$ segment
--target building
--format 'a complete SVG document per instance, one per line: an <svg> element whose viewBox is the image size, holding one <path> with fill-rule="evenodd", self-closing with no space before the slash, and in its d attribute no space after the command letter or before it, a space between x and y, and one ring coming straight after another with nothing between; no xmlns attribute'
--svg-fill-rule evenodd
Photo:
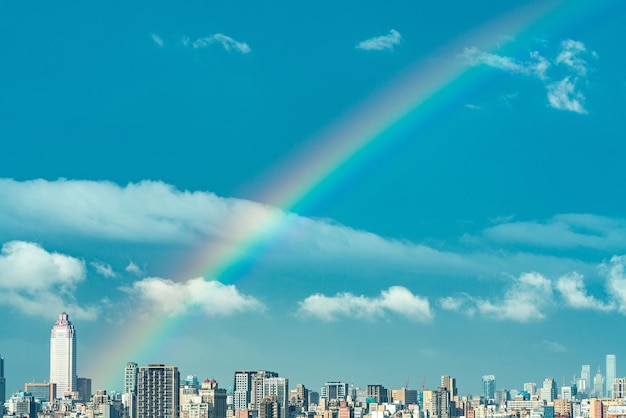
<svg viewBox="0 0 626 418"><path fill-rule="evenodd" d="M482 378L482 390L481 394L483 398L487 401L495 398L496 383L494 375L484 375Z"/></svg>
<svg viewBox="0 0 626 418"><path fill-rule="evenodd" d="M6 401L6 379L4 375L4 360L1 355L0 358L0 413L4 415L4 404Z"/></svg>
<svg viewBox="0 0 626 418"><path fill-rule="evenodd" d="M81 378L77 378L77 389L79 400L84 402L88 402L91 400L92 392L92 380L89 378L85 378L79 377Z"/></svg>
<svg viewBox="0 0 626 418"><path fill-rule="evenodd" d="M578 383L578 390L588 396L591 394L592 387L591 384L591 378L590 365L582 365L581 372L581 377Z"/></svg>
<svg viewBox="0 0 626 418"><path fill-rule="evenodd" d="M326 382L326 384L321 387L320 394L320 398L328 401L333 400L339 401L346 400L348 389L348 384L336 381L331 382Z"/></svg>
<svg viewBox="0 0 626 418"><path fill-rule="evenodd" d="M553 402L557 397L557 386L556 382L553 378L549 377L544 380L543 385L540 391L540 399L547 402Z"/></svg>
<svg viewBox="0 0 626 418"><path fill-rule="evenodd" d="M11 397L6 403L5 406L6 412L10 415L22 416L27 415L30 417L37 417L37 405L35 399L30 392L18 392Z"/></svg>
<svg viewBox="0 0 626 418"><path fill-rule="evenodd" d="M122 399L122 403L128 417L131 418L136 418L136 400L137 388L138 366L136 362L128 362L125 367L124 372L124 377Z"/></svg>
<svg viewBox="0 0 626 418"><path fill-rule="evenodd" d="M24 386L24 392L31 393L34 399L42 403L45 402L52 402L56 397L56 388L55 384L51 383L26 383Z"/></svg>
<svg viewBox="0 0 626 418"><path fill-rule="evenodd" d="M274 401L278 403L279 407L278 412L278 418L287 418L288 407L289 403L289 394L288 379L283 377L267 377L263 379L263 384L262 399L270 398ZM259 416L260 414L260 401L259 403Z"/></svg>
<svg viewBox="0 0 626 418"><path fill-rule="evenodd" d="M227 412L227 393L226 389L219 388L216 380L212 379L213 380L206 379L201 385L199 392L202 402L208 405L209 414L211 418L226 418Z"/></svg>
<svg viewBox="0 0 626 418"><path fill-rule="evenodd" d="M178 368L174 366L158 365L139 366L137 381L137 418L179 418L179 399L180 377Z"/></svg>
<svg viewBox="0 0 626 418"><path fill-rule="evenodd" d="M593 389L591 395L593 397L600 398L603 396L604 392L604 384L605 380L604 377L601 372L600 367L598 367L598 370L596 374L593 379Z"/></svg>
<svg viewBox="0 0 626 418"><path fill-rule="evenodd" d="M417 390L412 390L404 388L405 389L392 390L391 393L392 400L394 403L398 403L402 405L408 405L417 404L418 398Z"/></svg>
<svg viewBox="0 0 626 418"><path fill-rule="evenodd" d="M616 377L616 354L606 354L606 386L605 395L607 398L611 398L615 397L612 392L613 386L614 381Z"/></svg>
<svg viewBox="0 0 626 418"><path fill-rule="evenodd" d="M76 331L66 312L62 312L57 321L55 322L50 335L50 383L56 384L57 390L57 396L61 397L72 392L76 392Z"/></svg>
<svg viewBox="0 0 626 418"><path fill-rule="evenodd" d="M366 390L366 394L367 398L374 398L377 404L387 403L388 401L387 389L384 386L377 384L373 385L367 385Z"/></svg>
<svg viewBox="0 0 626 418"><path fill-rule="evenodd" d="M626 398L626 378L616 378L613 380L612 389L612 394L613 398L619 398L621 399Z"/></svg>

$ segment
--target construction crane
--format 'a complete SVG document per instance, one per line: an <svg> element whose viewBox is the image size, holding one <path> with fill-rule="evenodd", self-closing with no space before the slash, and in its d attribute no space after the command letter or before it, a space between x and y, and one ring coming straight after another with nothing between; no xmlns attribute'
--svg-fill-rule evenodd
<svg viewBox="0 0 626 418"><path fill-rule="evenodd" d="M426 377L424 377L422 383L422 392L424 392Z"/></svg>
<svg viewBox="0 0 626 418"><path fill-rule="evenodd" d="M409 375L406 380L405 384L404 388L405 386L405 390L408 390L409 389L410 375Z"/></svg>

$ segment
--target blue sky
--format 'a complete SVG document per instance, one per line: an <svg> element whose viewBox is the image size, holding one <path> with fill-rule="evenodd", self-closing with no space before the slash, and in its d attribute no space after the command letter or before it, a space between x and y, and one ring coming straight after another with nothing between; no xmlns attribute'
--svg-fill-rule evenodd
<svg viewBox="0 0 626 418"><path fill-rule="evenodd" d="M617 354L619 377L624 339L618 332L626 314L626 200L623 196L626 96L625 5L618 2L533 2L460 2L283 2L93 3L71 1L63 3L0 2L0 304L4 317L0 330L0 352L5 359L8 389L19 389L25 381L48 379L48 331L62 309L69 313L79 331L78 375L94 378L94 388L119 389L124 362L177 364L183 373L215 378L228 387L235 369L267 369L316 389L328 379L401 388L409 375L413 386L436 387L441 374L454 375L462 393L479 391L481 375L495 373L499 388L521 388L523 383L551 376L568 381L586 363L595 369L607 353ZM325 133L346 122L381 115L395 103L382 100L388 91L412 92L407 80L420 84L424 67L457 73L414 108L407 108L381 132L310 187L301 187L302 198L282 207L268 195L335 145ZM208 277L212 266L189 267L207 249L221 246L239 256L222 277ZM124 329L154 327L155 320L169 325L168 331L114 356ZM271 218L277 223L249 252L239 249L237 240ZM498 23L508 20L525 22L519 28ZM366 103L372 114L359 113Z"/></svg>

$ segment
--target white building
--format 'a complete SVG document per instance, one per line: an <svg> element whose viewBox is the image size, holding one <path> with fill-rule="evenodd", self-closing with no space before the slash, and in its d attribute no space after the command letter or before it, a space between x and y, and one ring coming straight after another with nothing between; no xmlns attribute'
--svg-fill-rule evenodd
<svg viewBox="0 0 626 418"><path fill-rule="evenodd" d="M613 398L614 396L612 392L613 386L614 381L616 377L616 354L606 354L606 378L605 383L606 387L605 392L605 396L608 398Z"/></svg>
<svg viewBox="0 0 626 418"><path fill-rule="evenodd" d="M56 392L58 397L62 397L67 393L77 391L76 358L76 333L73 325L69 319L67 313L62 312L51 331L50 348L50 383L56 384Z"/></svg>

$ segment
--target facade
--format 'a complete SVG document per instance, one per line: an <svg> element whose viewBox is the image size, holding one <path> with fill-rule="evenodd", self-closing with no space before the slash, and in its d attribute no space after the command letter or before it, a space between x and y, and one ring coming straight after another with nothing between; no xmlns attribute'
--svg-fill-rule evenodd
<svg viewBox="0 0 626 418"><path fill-rule="evenodd" d="M263 379L263 384L262 399L270 398L278 404L278 418L287 418L289 399L288 400L289 394L288 379L283 377L267 377ZM259 401L259 416L260 414L260 403Z"/></svg>
<svg viewBox="0 0 626 418"><path fill-rule="evenodd" d="M202 402L207 404L209 409L210 418L226 418L227 414L227 393L226 389L219 388L217 383L214 379L210 380L206 379L202 384L199 392Z"/></svg>
<svg viewBox="0 0 626 418"><path fill-rule="evenodd" d="M179 418L179 399L180 377L178 368L174 366L158 365L139 366L137 382L137 418Z"/></svg>
<svg viewBox="0 0 626 418"><path fill-rule="evenodd" d="M616 378L613 380L612 389L612 394L613 398L626 398L626 378Z"/></svg>
<svg viewBox="0 0 626 418"><path fill-rule="evenodd" d="M616 354L606 354L606 374L605 387L606 385L605 395L608 399L614 397L612 390L613 382L616 377Z"/></svg>
<svg viewBox="0 0 626 418"><path fill-rule="evenodd" d="M65 395L76 391L77 387L76 362L76 334L75 329L69 318L67 313L62 312L51 331L50 348L50 383L56 384L57 396L61 397Z"/></svg>
<svg viewBox="0 0 626 418"><path fill-rule="evenodd" d="M482 378L482 390L481 394L485 400L489 400L495 398L496 383L494 375L484 375Z"/></svg>

